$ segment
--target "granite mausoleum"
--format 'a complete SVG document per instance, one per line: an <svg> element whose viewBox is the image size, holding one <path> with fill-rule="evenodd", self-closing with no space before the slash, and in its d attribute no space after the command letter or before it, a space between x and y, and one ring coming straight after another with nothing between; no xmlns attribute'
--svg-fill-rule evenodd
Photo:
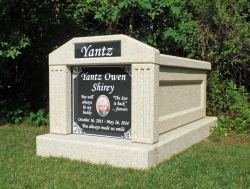
<svg viewBox="0 0 250 189"><path fill-rule="evenodd" d="M49 55L49 79L50 101L50 133L38 136L36 140L37 148L37 155L46 157L47 156L63 157L96 163L105 163L119 167L128 167L142 169L146 169L156 165L173 155L210 136L210 126L216 126L218 118L206 116L206 72L211 69L211 64L207 62L176 57L162 54L156 49L125 35L111 35L109 36L102 36L74 38L63 45Z"/></svg>

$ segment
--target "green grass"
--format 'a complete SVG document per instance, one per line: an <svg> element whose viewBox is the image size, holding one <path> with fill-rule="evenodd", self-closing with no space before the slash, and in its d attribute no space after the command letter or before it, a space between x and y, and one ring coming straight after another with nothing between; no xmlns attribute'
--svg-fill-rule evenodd
<svg viewBox="0 0 250 189"><path fill-rule="evenodd" d="M44 158L36 156L36 148L35 137L41 134L48 133L49 129L46 127L10 126L2 126L0 129L0 188L71 188L89 188L93 189L98 188L102 189L105 188L147 188L151 189L166 188L209 188L230 188L241 189L250 188L250 141L226 140L222 138L214 137L195 145L190 148L153 168L146 170L123 169L105 165L93 165L89 163L60 158Z"/></svg>

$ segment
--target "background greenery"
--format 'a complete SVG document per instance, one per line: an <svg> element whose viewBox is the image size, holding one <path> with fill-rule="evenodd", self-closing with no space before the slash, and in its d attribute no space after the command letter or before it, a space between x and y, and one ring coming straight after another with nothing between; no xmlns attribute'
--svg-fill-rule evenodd
<svg viewBox="0 0 250 189"><path fill-rule="evenodd" d="M72 38L80 36L89 36L111 34L125 34L130 36L159 49L161 53L166 54L208 61L212 63L212 70L209 74L208 84L207 109L209 115L218 116L220 123L218 129L224 134L229 135L236 134L247 135L249 131L250 113L249 100L250 82L249 78L250 74L250 2L245 0L135 0L45 0L0 0L0 22L1 26L0 37L0 124L11 123L22 123L25 117L29 117L29 123L36 125L43 125L48 123L48 54Z"/></svg>

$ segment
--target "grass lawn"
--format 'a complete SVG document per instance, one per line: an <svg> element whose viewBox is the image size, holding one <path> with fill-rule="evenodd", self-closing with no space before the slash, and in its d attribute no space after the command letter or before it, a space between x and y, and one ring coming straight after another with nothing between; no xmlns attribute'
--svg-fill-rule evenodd
<svg viewBox="0 0 250 189"><path fill-rule="evenodd" d="M106 165L93 165L89 163L60 158L45 158L36 156L36 146L35 139L37 135L48 133L50 128L46 127L9 126L0 126L0 188L67 188L89 188L93 189L98 188L102 189L105 188L146 188L150 189L167 188L209 188L230 188L241 189L250 188L250 140L228 139L213 136L175 156L167 160L155 167L148 170L121 169Z"/></svg>

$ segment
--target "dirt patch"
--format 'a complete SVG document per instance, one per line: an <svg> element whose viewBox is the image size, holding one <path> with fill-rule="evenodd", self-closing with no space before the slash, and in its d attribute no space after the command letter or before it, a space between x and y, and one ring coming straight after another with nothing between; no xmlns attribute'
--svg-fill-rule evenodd
<svg viewBox="0 0 250 189"><path fill-rule="evenodd" d="M222 136L212 136L207 139L204 139L203 142L235 142L246 143L250 143L250 135L245 137L235 136L224 136L226 137Z"/></svg>
<svg viewBox="0 0 250 189"><path fill-rule="evenodd" d="M205 140L201 140L203 141L201 142L208 143L212 141L208 139L204 139Z"/></svg>

